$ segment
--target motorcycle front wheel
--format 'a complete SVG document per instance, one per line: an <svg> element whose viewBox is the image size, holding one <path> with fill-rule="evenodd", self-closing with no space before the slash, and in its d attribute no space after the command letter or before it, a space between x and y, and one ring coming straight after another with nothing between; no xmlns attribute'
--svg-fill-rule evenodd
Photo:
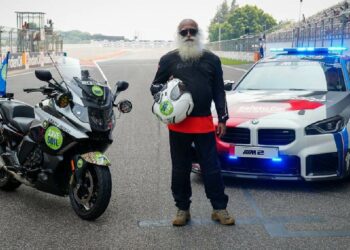
<svg viewBox="0 0 350 250"><path fill-rule="evenodd" d="M72 175L69 188L69 195L71 204L76 214L81 218L85 220L94 220L101 216L104 212L108 206L110 199L112 186L111 175L108 167L102 166L95 166L91 165L87 167L87 168L82 184L78 187L73 175Z"/></svg>

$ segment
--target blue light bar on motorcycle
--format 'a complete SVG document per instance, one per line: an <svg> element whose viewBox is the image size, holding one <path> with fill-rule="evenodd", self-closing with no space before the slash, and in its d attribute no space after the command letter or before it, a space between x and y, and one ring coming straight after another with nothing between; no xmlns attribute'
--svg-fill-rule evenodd
<svg viewBox="0 0 350 250"><path fill-rule="evenodd" d="M324 53L322 54L335 53L340 53L348 49L344 47L302 47L298 47L296 48L271 48L270 51L273 52L286 52L289 54L303 54L307 53L313 54Z"/></svg>

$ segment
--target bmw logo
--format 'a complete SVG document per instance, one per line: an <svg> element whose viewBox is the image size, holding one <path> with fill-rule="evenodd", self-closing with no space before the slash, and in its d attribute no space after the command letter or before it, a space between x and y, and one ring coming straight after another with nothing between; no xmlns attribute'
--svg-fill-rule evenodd
<svg viewBox="0 0 350 250"><path fill-rule="evenodd" d="M257 125L259 122L259 120L252 120L252 122L250 122L254 125Z"/></svg>

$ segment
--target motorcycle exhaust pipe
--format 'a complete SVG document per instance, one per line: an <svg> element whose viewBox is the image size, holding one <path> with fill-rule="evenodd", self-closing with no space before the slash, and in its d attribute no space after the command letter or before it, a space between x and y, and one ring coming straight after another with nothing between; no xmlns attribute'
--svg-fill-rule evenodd
<svg viewBox="0 0 350 250"><path fill-rule="evenodd" d="M11 176L21 183L31 187L34 187L34 184L31 183L26 179L14 172L10 170L8 170L7 166L4 165L0 163L1 165L0 164L0 169L4 169L7 173L11 174ZM0 156L0 162L4 162L3 161Z"/></svg>

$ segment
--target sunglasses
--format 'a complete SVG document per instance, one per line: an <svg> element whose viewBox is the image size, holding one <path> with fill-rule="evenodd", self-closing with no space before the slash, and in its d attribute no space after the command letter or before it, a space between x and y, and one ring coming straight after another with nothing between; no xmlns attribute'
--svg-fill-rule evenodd
<svg viewBox="0 0 350 250"><path fill-rule="evenodd" d="M191 28L189 29L185 29L180 31L179 34L184 37L187 36L188 32L191 36L195 36L198 32L198 30L196 29Z"/></svg>

